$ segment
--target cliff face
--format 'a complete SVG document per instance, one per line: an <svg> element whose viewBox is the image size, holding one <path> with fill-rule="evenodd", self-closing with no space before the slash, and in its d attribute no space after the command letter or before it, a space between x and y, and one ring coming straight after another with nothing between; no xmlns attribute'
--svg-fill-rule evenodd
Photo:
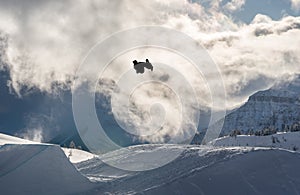
<svg viewBox="0 0 300 195"><path fill-rule="evenodd" d="M255 131L264 129L265 128L272 128L280 130L291 130L293 126L300 123L300 74L292 80L278 84L269 89L264 91L260 91L249 97L248 101L242 106L233 112L229 114L225 117L224 124L222 131L222 135L230 133L233 130L239 130L243 132L241 133L246 133L251 130Z"/></svg>

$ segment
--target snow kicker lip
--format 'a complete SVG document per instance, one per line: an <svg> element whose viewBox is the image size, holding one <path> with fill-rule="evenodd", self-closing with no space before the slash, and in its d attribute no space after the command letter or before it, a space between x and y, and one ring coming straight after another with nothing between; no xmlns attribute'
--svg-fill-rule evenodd
<svg viewBox="0 0 300 195"><path fill-rule="evenodd" d="M207 52L199 43L184 33L171 29L159 26L143 26L131 29L115 33L97 44L90 50L77 70L75 80L72 91L72 98L73 116L79 135L91 152L101 154L120 149L126 150L126 153L131 152L129 148L124 148L115 143L106 133L97 116L95 105L95 98L96 86L104 71L113 59L125 52L133 49L146 47L151 48L158 48L172 52L182 56L190 62L196 69L196 73L205 77L214 74L219 80L220 85L214 85L210 79L206 79L212 100L212 107L218 106L224 108L226 104L225 91L220 71ZM157 154L154 150L150 159L143 154L138 154L133 162L139 166L125 165L119 166L111 161L102 160L108 164L124 170L139 171L154 169L162 166L177 158L181 152L175 152L171 154ZM194 101L199 105L198 99L193 92L193 87L189 82L187 77L178 71L174 71L171 65L165 65L169 63L162 63L158 62L161 66L177 75L182 79L186 79L187 86L193 95ZM213 129L209 127L204 138L205 144L218 137L224 123L218 123L218 126ZM121 74L117 82L122 85L128 76L128 70ZM168 83L164 82L179 98L182 96L174 86L169 86ZM191 140L184 137L177 139L171 139L171 143L182 143L183 140ZM195 111L195 119L190 119L198 121L194 128L198 126L199 112ZM210 123L218 117L212 112ZM114 103L112 106L114 110L118 109L119 104ZM181 98L181 107L184 107L185 98ZM146 82L157 82L157 80L153 79ZM189 110L183 110L181 114L189 112ZM151 160L145 164L145 159ZM115 93L111 99L116 98ZM225 117L225 111L221 114Z"/></svg>

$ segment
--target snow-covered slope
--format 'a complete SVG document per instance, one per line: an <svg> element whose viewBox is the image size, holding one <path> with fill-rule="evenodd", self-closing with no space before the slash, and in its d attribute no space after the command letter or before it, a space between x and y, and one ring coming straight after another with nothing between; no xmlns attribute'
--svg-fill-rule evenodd
<svg viewBox="0 0 300 195"><path fill-rule="evenodd" d="M221 146L225 147L229 146L239 146L260 147L266 147L279 148L298 151L300 148L300 132L287 132L285 133L279 133L267 136L257 136L239 135L235 137L228 136L216 139L210 143L216 146Z"/></svg>
<svg viewBox="0 0 300 195"><path fill-rule="evenodd" d="M94 158L95 155L85 151L76 149L65 148L61 148L64 152L65 154L72 163L76 163L87 160L93 158ZM23 139L16 137L3 134L0 133L0 147L1 145L10 144L25 144L46 145L50 145L52 144L41 143Z"/></svg>
<svg viewBox="0 0 300 195"><path fill-rule="evenodd" d="M59 146L48 144L25 144L22 140L2 135L6 141L14 142L14 144L5 144L0 146L0 184L1 194L159 194L256 194L298 194L300 190L300 154L296 152L277 149L246 147L221 147L186 145L142 145L130 147L133 153L123 153L119 150L107 154L74 164L70 163L66 156ZM125 165L137 166L134 160L136 154L146 153L148 157L151 152L160 150L159 155L153 155L154 160L165 158L163 154L167 154L176 151L181 151L180 156L168 164L157 169L139 172L126 171L115 168L102 162L108 158L113 159L116 165L120 166Z"/></svg>
<svg viewBox="0 0 300 195"><path fill-rule="evenodd" d="M59 146L51 145L36 145L32 144L28 145L24 144L12 145L7 144L0 147L0 184L1 194L63 194L80 193L88 190L94 187L86 178L79 173L76 169L68 160Z"/></svg>
<svg viewBox="0 0 300 195"><path fill-rule="evenodd" d="M166 151L180 150L182 153L176 160L165 166L153 170L141 172L133 172L125 171L110 167L100 161L102 160L96 158L77 164L78 169L91 180L103 184L87 193L92 194L106 194L170 194L297 194L300 190L300 168L298 165L300 162L300 154L282 150L262 148L245 148L241 147L221 148L198 146L167 145L163 146L147 145L149 146L134 146L134 150L138 152L150 152L156 147ZM116 151L115 159L116 163L123 164L130 162L134 165L135 161L130 161L130 154L126 157L120 157ZM163 158L163 156L157 156L157 158Z"/></svg>
<svg viewBox="0 0 300 195"><path fill-rule="evenodd" d="M222 128L223 135L226 135L233 130L240 130L245 133L250 130L256 131L258 130L262 130L266 127L269 127L280 130L286 130L291 129L292 125L297 123L300 124L300 74L292 80L280 83L265 91L260 91L249 97L248 101L242 106L233 112L229 114L225 117L223 129Z"/></svg>
<svg viewBox="0 0 300 195"><path fill-rule="evenodd" d="M176 178L171 182L167 182L144 191L143 194L187 194L191 195L196 194L270 194L274 195L291 194L299 194L300 190L300 179L299 175L300 167L296 164L300 162L299 158L299 154L294 154L284 151L268 150L264 151L260 150L241 155L239 155L214 164L208 167L189 174L186 177Z"/></svg>

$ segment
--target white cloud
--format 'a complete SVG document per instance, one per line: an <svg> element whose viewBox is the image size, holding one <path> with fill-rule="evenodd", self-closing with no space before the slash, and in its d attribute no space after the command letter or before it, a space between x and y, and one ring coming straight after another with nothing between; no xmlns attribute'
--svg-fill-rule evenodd
<svg viewBox="0 0 300 195"><path fill-rule="evenodd" d="M246 78L244 84L258 75L274 78L271 74L268 74L261 64L274 64L274 59L278 61L272 66L279 66L274 69L282 69L279 61L283 61L284 56L291 56L292 62L297 63L298 57L293 55L298 52L297 48L299 19L295 17L287 17L277 22L265 15L257 15L250 25L240 25L236 24L218 9L219 1L215 1L211 9L207 9L196 3L191 3L183 0L161 1L124 1L116 3L109 1L76 1L76 3L55 1L48 3L40 3L38 9L33 6L28 6L26 11L13 4L14 8L11 12L6 11L1 13L10 23L0 22L0 29L9 34L8 63L11 74L11 86L18 93L23 86L36 87L42 90L53 92L53 83L61 83L60 87L69 87L77 67L90 47L99 40L113 32L140 25L152 24L163 25L182 31L197 39L208 48L212 56L218 63L227 75L230 63L235 68L238 73L244 67L254 63L256 73ZM232 1L225 5L231 9L241 7L245 1ZM235 87L228 81L227 85L231 94L233 89L239 90L243 86ZM239 80L234 78L231 72L230 79L225 76L225 80ZM283 71L290 74L296 70ZM246 63L242 58L247 59ZM275 53L277 57L273 58ZM261 59L257 60L260 55ZM10 10L2 6L6 10Z"/></svg>
<svg viewBox="0 0 300 195"><path fill-rule="evenodd" d="M43 129L41 127L37 127L33 129L27 129L21 133L19 133L16 135L24 139L33 141L38 142L43 142L44 138L43 140Z"/></svg>
<svg viewBox="0 0 300 195"><path fill-rule="evenodd" d="M298 12L300 9L300 0L291 0L291 3L292 9Z"/></svg>
<svg viewBox="0 0 300 195"><path fill-rule="evenodd" d="M44 3L39 3L37 9L33 6L16 5L14 4L1 6L3 10L8 10L6 6L11 6L11 12L6 11L0 12L8 23L1 20L0 29L9 35L9 46L7 51L8 65L11 77L11 86L18 94L24 86L29 87L36 87L44 91L55 92L53 85L58 83L60 87L69 87L75 73L76 69L91 46L111 33L128 28L141 25L153 24L167 26L184 32L198 40L206 46L214 59L221 67L225 75L226 85L232 95L244 87L236 87L242 83L237 82L241 75L245 76L243 84L247 84L258 75L263 75L268 78L275 79L264 67L272 65L275 70L281 70L283 61L290 56L289 67L293 66L299 58L295 54L299 51L297 46L299 22L298 17L286 17L279 21L273 21L270 17L258 14L250 25L236 24L227 16L219 10L220 1L215 1L211 8L207 9L196 3L190 3L184 0L156 1L124 1L116 3L109 1L83 1L79 0L75 3L55 1ZM240 75L236 74L237 78L233 77L233 72L239 73L245 67L252 67L253 75L248 72ZM232 1L225 5L242 6L243 1ZM284 73L291 74L296 71L291 69L285 69ZM229 67L235 71L230 72ZM137 5L141 8L136 9Z"/></svg>
<svg viewBox="0 0 300 195"><path fill-rule="evenodd" d="M204 44L209 49L210 53L219 65L224 75L225 83L228 95L228 104L234 105L234 101L238 102L245 101L249 95L262 88L268 87L276 80L290 74L300 73L299 59L300 48L297 46L300 45L300 17L286 17L279 21L272 21L269 17L261 15L257 15L251 24L241 26L238 31L230 32L215 33L206 40L202 40ZM265 78L261 82L259 87L255 82L261 78Z"/></svg>
<svg viewBox="0 0 300 195"><path fill-rule="evenodd" d="M13 90L21 96L23 87L32 88L36 88L51 93L55 93L55 86L70 88L70 82L74 79L76 69L90 48L100 40L114 32L141 25L163 25L184 31L188 30L189 33L220 31L236 28L236 26L229 18L213 9L209 10L205 10L201 5L183 0L171 0L167 2L155 1L135 1L127 0L120 2L115 2L107 0L101 1L89 1L77 0L76 3L73 1L63 1L39 2L29 1L18 4L8 3L4 5L0 5L0 9L6 10L10 8L11 12L0 12L6 14L5 17L10 19L13 23L9 29L6 23L0 23L0 30L9 34L9 45L7 51L7 68L9 69L11 78L10 85ZM173 118L176 112L175 110L170 114L169 112L167 116L166 128L162 131L164 135L174 129L174 122L168 122L179 118ZM158 136L149 138L153 141L160 141L162 136ZM162 102L166 108L170 108L170 104L166 102ZM140 109L134 113L138 113L143 113L144 109ZM185 132L180 131L179 134L185 134ZM133 118L137 116L129 115ZM136 118L135 122L139 122Z"/></svg>
<svg viewBox="0 0 300 195"><path fill-rule="evenodd" d="M224 9L228 11L233 12L240 10L244 4L245 4L246 0L232 0L225 4Z"/></svg>
<svg viewBox="0 0 300 195"><path fill-rule="evenodd" d="M7 65L10 71L11 81L11 86L17 93L21 93L22 87L35 87L51 93L55 92L53 85L58 83L60 87L65 87L69 88L75 74L76 69L90 48L98 41L114 32L141 25L162 25L182 31L193 37L205 46L216 63L220 66L228 95L228 108L241 103L252 93L262 88L270 86L274 81L288 74L299 73L300 33L300 17L285 17L278 21L273 21L270 17L258 14L250 25L236 24L226 15L220 11L220 0L214 1L211 8L205 8L198 4L183 0L155 1L132 1L128 0L117 2L107 0L99 1L88 1L78 0L74 1L53 1L45 3L39 3L37 7L11 4L11 12L3 11L8 9L0 4L1 15L0 30L9 35L9 44L7 52ZM226 4L225 8L229 11L236 11L242 7L245 1L234 0ZM201 87L205 84L203 79L192 77L193 82ZM204 99L208 96L209 90L199 89ZM205 75L207 79L216 80L215 75ZM299 6L299 1L293 1L294 6ZM117 74L118 69L113 69L112 74ZM182 72L189 74L183 67ZM4 17L9 22L1 21ZM205 99L205 103L210 101Z"/></svg>
<svg viewBox="0 0 300 195"><path fill-rule="evenodd" d="M9 33L8 63L11 75L11 86L18 94L23 86L32 87L36 87L45 91L52 91L54 82L66 84L72 79L78 66L91 47L97 42L112 33L118 31L141 25L165 25L180 29L188 24L192 33L229 30L236 26L229 18L213 9L209 10L205 10L202 6L196 3L190 3L184 0L172 0L163 2L157 1L131 1L127 0L120 2L113 2L108 0L100 1L89 1L77 0L76 2L72 1L57 1L45 2L25 1L19 4L0 2L1 17L0 30ZM65 85L59 85L63 87L69 87Z"/></svg>

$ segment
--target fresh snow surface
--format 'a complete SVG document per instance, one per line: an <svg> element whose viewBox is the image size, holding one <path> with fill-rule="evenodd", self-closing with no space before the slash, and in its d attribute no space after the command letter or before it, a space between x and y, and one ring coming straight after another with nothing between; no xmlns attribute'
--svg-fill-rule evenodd
<svg viewBox="0 0 300 195"><path fill-rule="evenodd" d="M170 145L149 145L145 146L135 146L132 148L138 152L149 152L158 148L166 151L179 150L183 153L174 161L167 165L160 168L142 172L131 172L113 168L105 164L99 159L95 158L81 163L76 164L79 171L100 186L86 193L89 194L189 194L298 194L300 191L300 154L293 152L282 150L266 148L238 147L232 147L222 148L198 146ZM118 155L118 152L114 152L116 164L128 164L130 157L130 153L127 157ZM156 156L157 160L165 156ZM136 161L130 161L133 165ZM109 156L112 158L113 154Z"/></svg>
<svg viewBox="0 0 300 195"><path fill-rule="evenodd" d="M294 150L298 151L300 148L300 132L288 132L284 133L279 133L267 136L257 136L239 135L235 137L232 137L228 136L219 138L209 143L215 146L221 146L225 147L230 146L240 146L259 147L263 147L280 148L290 150Z"/></svg>
<svg viewBox="0 0 300 195"><path fill-rule="evenodd" d="M93 154L82 150L77 149L65 148L61 148L64 152L65 154L72 163L77 163L88 160L89 159L91 159L97 156Z"/></svg>
<svg viewBox="0 0 300 195"><path fill-rule="evenodd" d="M20 144L21 141L18 139L15 140L6 136L1 136L6 138L6 140L16 141L19 140L20 142L17 144L7 144L0 146L0 188L1 194L300 194L300 153L281 149L259 148L258 147L214 147L214 146L195 146L195 145L149 145L131 146L133 153L123 153L120 150L73 164L68 159L60 147L56 145L47 144ZM182 152L177 159L166 165L149 171L134 172L121 170L103 163L103 159L108 158L114 161L117 166L128 165L130 163L135 167L136 161L131 160L134 159L136 154L151 153L152 151L162 151L156 155L177 151ZM163 155L151 156L159 160L166 157Z"/></svg>
<svg viewBox="0 0 300 195"><path fill-rule="evenodd" d="M64 152L65 154L72 163L76 163L90 159L95 157L95 155L85 151L76 149L65 148L61 148ZM0 133L0 147L1 145L10 144L27 144L46 145L53 145L51 144L41 143L23 139L16 137L3 134Z"/></svg>
<svg viewBox="0 0 300 195"><path fill-rule="evenodd" d="M163 182L159 185L149 189L144 190L142 194L270 194L274 195L285 194L299 194L300 190L300 179L299 174L300 168L299 164L300 160L298 154L285 151L275 150L258 150L242 155L237 155L230 158L226 157L220 160L221 155L227 156L228 152L226 150L211 156L205 156L205 159L212 161L208 167L196 170L194 169L185 176L179 178L174 177L173 181L167 182Z"/></svg>

